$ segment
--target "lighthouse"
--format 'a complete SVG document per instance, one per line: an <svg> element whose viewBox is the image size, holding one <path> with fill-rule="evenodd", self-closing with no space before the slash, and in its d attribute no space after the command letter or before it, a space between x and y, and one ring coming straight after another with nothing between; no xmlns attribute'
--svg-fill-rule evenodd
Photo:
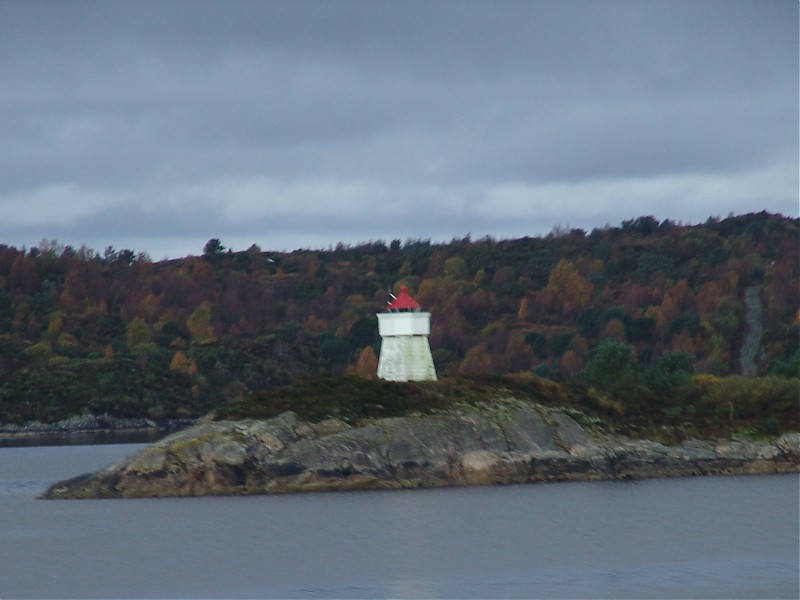
<svg viewBox="0 0 800 600"><path fill-rule="evenodd" d="M421 311L420 305L408 294L406 286L402 286L400 294L387 305L388 312L377 314L380 334L382 340L377 375L381 379L392 381L420 381L437 379L428 339L430 331L430 313Z"/></svg>

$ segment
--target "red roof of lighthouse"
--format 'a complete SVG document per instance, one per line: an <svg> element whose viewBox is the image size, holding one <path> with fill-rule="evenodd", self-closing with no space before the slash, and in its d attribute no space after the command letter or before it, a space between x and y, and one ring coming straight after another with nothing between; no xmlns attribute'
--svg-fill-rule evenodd
<svg viewBox="0 0 800 600"><path fill-rule="evenodd" d="M418 310L422 307L407 293L407 286L403 285L398 296L393 299L386 307L390 310Z"/></svg>

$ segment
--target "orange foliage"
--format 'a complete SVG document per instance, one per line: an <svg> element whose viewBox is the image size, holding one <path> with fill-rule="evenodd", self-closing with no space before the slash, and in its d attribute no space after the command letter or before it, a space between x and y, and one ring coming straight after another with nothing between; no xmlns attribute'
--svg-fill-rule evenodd
<svg viewBox="0 0 800 600"><path fill-rule="evenodd" d="M626 339L625 329L624 325L620 320L615 318L609 321L606 325L603 332L604 337L613 339L624 342Z"/></svg>
<svg viewBox="0 0 800 600"><path fill-rule="evenodd" d="M520 321L527 322L532 321L534 316L534 312L531 307L531 303L529 298L525 297L521 299L519 307L517 314L517 319Z"/></svg>
<svg viewBox="0 0 800 600"><path fill-rule="evenodd" d="M645 317L654 319L655 323L655 331L659 336L663 336L667 329L669 322L665 317L660 307L652 306L647 309L644 314Z"/></svg>
<svg viewBox="0 0 800 600"><path fill-rule="evenodd" d="M355 375L364 379L373 380L377 379L378 359L372 347L367 346L360 352L356 363L352 368L350 372Z"/></svg>
<svg viewBox="0 0 800 600"><path fill-rule="evenodd" d="M328 329L328 322L314 315L309 315L304 322L304 327L309 331L318 334L322 333Z"/></svg>
<svg viewBox="0 0 800 600"><path fill-rule="evenodd" d="M554 303L561 306L561 313L568 318L575 318L590 302L592 287L588 280L579 273L570 261L562 259L551 272L548 280L547 291L551 294Z"/></svg>
<svg viewBox="0 0 800 600"><path fill-rule="evenodd" d="M140 302L139 307L138 314L144 318L148 322L153 322L157 321L161 313L161 309L159 300L154 294L150 293Z"/></svg>
<svg viewBox="0 0 800 600"><path fill-rule="evenodd" d="M184 352L179 350L174 354L170 364L170 371L184 373L188 373L190 363L187 357Z"/></svg>
<svg viewBox="0 0 800 600"><path fill-rule="evenodd" d="M677 310L681 312L692 310L694 307L694 303L691 291L686 280L682 279L673 285L669 290L667 294L672 300Z"/></svg>
<svg viewBox="0 0 800 600"><path fill-rule="evenodd" d="M671 295L665 295L663 300L659 308L659 312L664 323L670 323L678 316L678 309L674 299ZM660 328L660 329L663 334L664 329Z"/></svg>
<svg viewBox="0 0 800 600"><path fill-rule="evenodd" d="M711 281L704 284L697 293L695 300L698 312L702 318L708 319L718 307L722 294L720 287L715 281Z"/></svg>
<svg viewBox="0 0 800 600"><path fill-rule="evenodd" d="M470 349L461 363L458 370L462 374L477 376L484 376L490 374L493 367L491 358L485 346L480 344Z"/></svg>
<svg viewBox="0 0 800 600"><path fill-rule="evenodd" d="M572 377L576 376L579 372L583 370L585 363L584 359L574 350L567 350L561 358L559 365L560 369L566 374Z"/></svg>
<svg viewBox="0 0 800 600"><path fill-rule="evenodd" d="M689 353L694 356L695 352L695 344L693 339L689 332L684 329L674 336L671 345L672 350L677 350Z"/></svg>
<svg viewBox="0 0 800 600"><path fill-rule="evenodd" d="M533 353L530 346L524 342L523 338L519 336L511 336L508 341L503 358L505 371L510 372L525 371L530 369L533 357Z"/></svg>
<svg viewBox="0 0 800 600"><path fill-rule="evenodd" d="M588 340L584 337L580 335L576 335L572 340L570 345L572 350L576 352L579 357L585 358L588 354L589 348L589 344Z"/></svg>

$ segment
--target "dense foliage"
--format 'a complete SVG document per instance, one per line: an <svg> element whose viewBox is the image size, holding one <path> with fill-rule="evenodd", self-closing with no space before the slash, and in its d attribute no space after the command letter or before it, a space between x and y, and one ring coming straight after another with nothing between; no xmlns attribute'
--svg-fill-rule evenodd
<svg viewBox="0 0 800 600"><path fill-rule="evenodd" d="M318 251L264 253L256 245L243 252L227 251L219 239L208 240L201 256L157 262L132 251L107 248L103 254L46 241L28 250L0 245L0 422L49 421L84 412L157 418L200 415L213 408L242 401L317 373L374 376L379 344L375 314L403 283L432 317L431 345L439 374L489 376L507 373L533 373L562 383L581 382L590 397L611 407L622 402L631 411L671 410L675 417L703 410L688 392L671 404L663 400L689 385L701 386L706 396L721 385L748 386L723 377L742 373L741 355L747 355L759 374L794 379L798 376L799 219L760 213L686 226L645 216L590 232L557 229L545 237L503 240L463 238L440 245L421 240L373 242ZM747 334L746 289L760 296L762 335L757 348L741 353Z"/></svg>

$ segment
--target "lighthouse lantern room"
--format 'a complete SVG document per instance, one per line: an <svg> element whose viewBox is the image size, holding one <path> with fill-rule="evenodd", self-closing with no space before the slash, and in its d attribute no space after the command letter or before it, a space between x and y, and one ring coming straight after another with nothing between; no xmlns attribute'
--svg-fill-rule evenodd
<svg viewBox="0 0 800 600"><path fill-rule="evenodd" d="M392 381L420 381L437 379L428 339L430 331L430 313L421 311L420 305L408 294L406 286L402 286L400 294L387 305L388 312L377 314L380 334L382 339L377 375L382 379Z"/></svg>

